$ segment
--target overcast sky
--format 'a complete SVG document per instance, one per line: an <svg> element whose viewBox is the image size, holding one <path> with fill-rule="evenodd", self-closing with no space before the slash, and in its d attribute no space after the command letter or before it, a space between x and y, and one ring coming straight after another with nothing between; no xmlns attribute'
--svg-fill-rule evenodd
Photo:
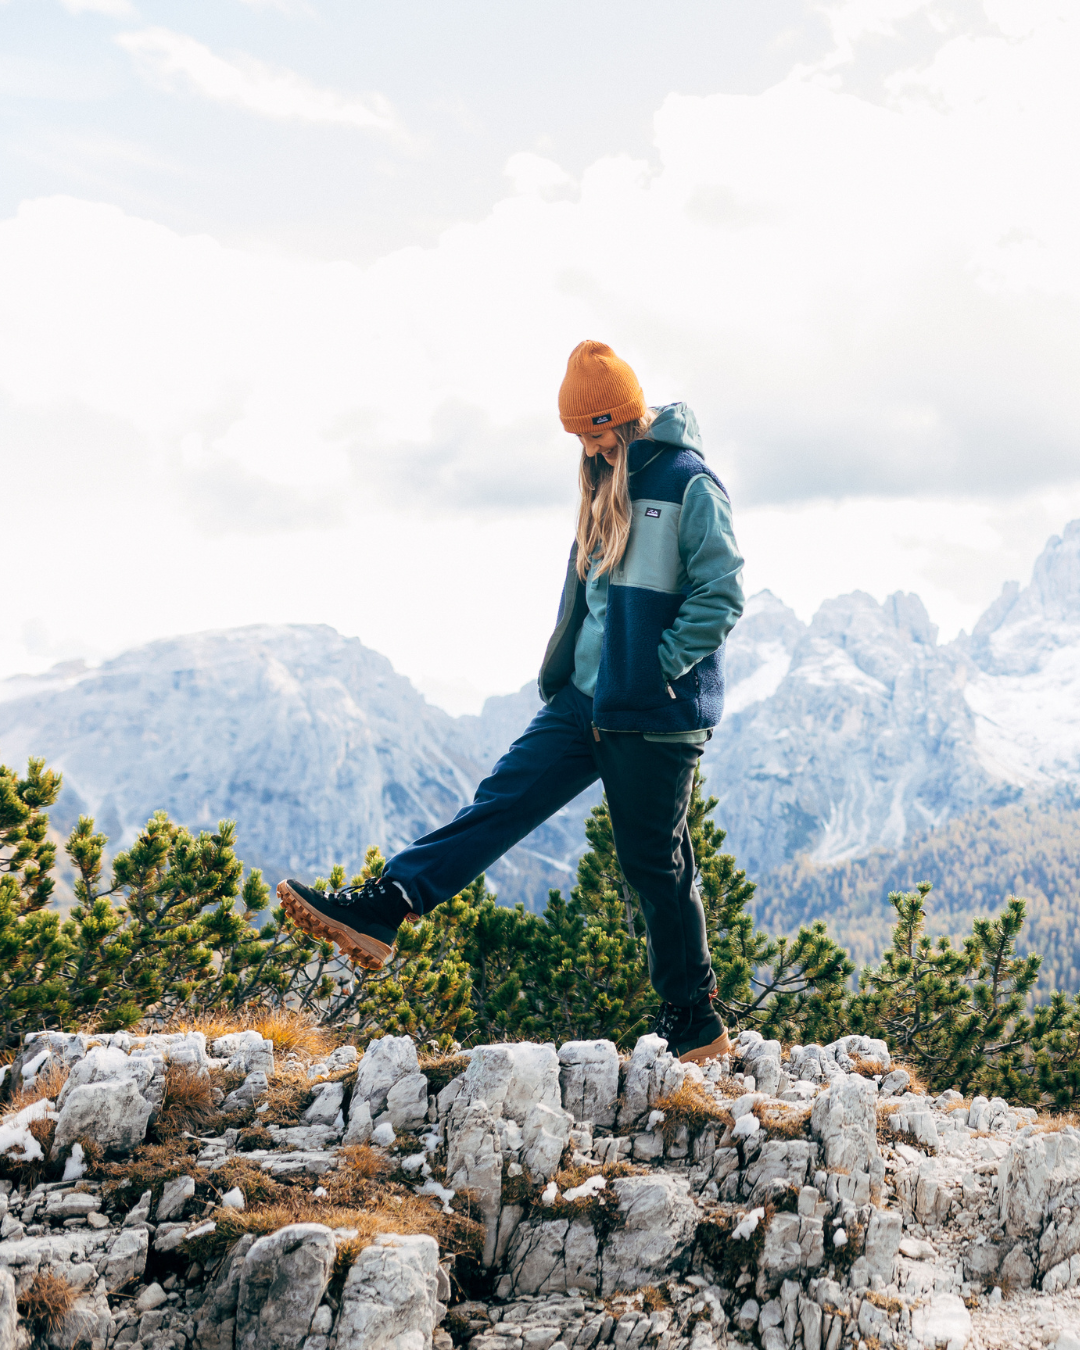
<svg viewBox="0 0 1080 1350"><path fill-rule="evenodd" d="M1010 577L1025 581L1045 538L1080 513L1080 6L1071 0L573 0L0 0L0 516L5 576L0 675L104 656L160 635L254 622L324 622L363 639L454 712L531 678L553 619L572 526L578 444L559 429L555 399L569 350L584 336L606 340L633 364L652 403L686 399L702 421L708 460L730 487L750 592L768 586L807 620L823 599L849 589L918 591L946 638L969 626Z"/></svg>

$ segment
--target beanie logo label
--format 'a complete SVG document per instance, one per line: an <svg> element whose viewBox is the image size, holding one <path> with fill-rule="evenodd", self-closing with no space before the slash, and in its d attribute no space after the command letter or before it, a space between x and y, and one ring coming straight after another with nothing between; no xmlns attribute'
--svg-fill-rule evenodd
<svg viewBox="0 0 1080 1350"><path fill-rule="evenodd" d="M647 508L645 512L645 517L659 518L661 514L660 508Z"/></svg>
<svg viewBox="0 0 1080 1350"><path fill-rule="evenodd" d="M595 426L606 424L611 422L612 418L612 414L604 414L592 418L592 424Z"/></svg>

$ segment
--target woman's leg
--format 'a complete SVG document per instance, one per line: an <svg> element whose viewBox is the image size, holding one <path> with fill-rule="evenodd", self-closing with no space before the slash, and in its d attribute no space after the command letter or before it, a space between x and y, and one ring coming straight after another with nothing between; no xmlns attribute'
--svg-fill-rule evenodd
<svg viewBox="0 0 1080 1350"><path fill-rule="evenodd" d="M473 803L462 809L452 821L412 844L389 860L384 874L403 887L422 914L459 892L502 855L596 780L599 773L589 746L591 702L567 686L538 714L478 787Z"/></svg>
<svg viewBox="0 0 1080 1350"><path fill-rule="evenodd" d="M708 998L716 986L707 940L704 911L694 883L695 866L687 819L695 765L702 752L700 745L647 741L639 733L601 733L601 743L594 747L607 795L616 850L623 873L640 897L646 924L650 979L662 1001L687 1009Z"/></svg>

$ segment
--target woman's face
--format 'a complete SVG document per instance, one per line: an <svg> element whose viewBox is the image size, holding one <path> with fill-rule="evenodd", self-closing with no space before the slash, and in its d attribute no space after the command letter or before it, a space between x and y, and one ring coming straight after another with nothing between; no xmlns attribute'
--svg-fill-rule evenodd
<svg viewBox="0 0 1080 1350"><path fill-rule="evenodd" d="M610 427L579 434L579 438L587 456L593 458L599 453L611 467L615 464L618 452L619 444L614 428Z"/></svg>

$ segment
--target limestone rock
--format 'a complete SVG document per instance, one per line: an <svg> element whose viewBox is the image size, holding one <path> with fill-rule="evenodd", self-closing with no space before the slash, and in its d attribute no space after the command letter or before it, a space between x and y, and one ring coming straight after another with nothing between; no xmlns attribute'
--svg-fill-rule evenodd
<svg viewBox="0 0 1080 1350"><path fill-rule="evenodd" d="M355 1091L349 1109L348 1121L342 1141L343 1145L355 1145L368 1143L373 1133L373 1122L371 1112L367 1101L357 1099Z"/></svg>
<svg viewBox="0 0 1080 1350"><path fill-rule="evenodd" d="M897 1210L874 1208L866 1229L864 1255L870 1277L878 1276L887 1284L892 1283L894 1266L902 1234L902 1214Z"/></svg>
<svg viewBox="0 0 1080 1350"><path fill-rule="evenodd" d="M0 1268L0 1350L16 1350L16 1335L17 1313L15 1280L6 1269Z"/></svg>
<svg viewBox="0 0 1080 1350"><path fill-rule="evenodd" d="M216 1273L208 1283L196 1326L195 1344L198 1350L234 1350L234 1337L240 1280L246 1255L257 1239L251 1234L245 1234L222 1262Z"/></svg>
<svg viewBox="0 0 1080 1350"><path fill-rule="evenodd" d="M246 1074L256 1071L264 1072L268 1077L275 1073L274 1045L272 1040L253 1030L246 1030L225 1035L216 1039L211 1046L211 1052L216 1057L226 1059L228 1072Z"/></svg>
<svg viewBox="0 0 1080 1350"><path fill-rule="evenodd" d="M578 1121L587 1121L606 1128L615 1124L619 1090L619 1056L614 1043L608 1040L565 1042L558 1051L563 1107Z"/></svg>
<svg viewBox="0 0 1080 1350"><path fill-rule="evenodd" d="M337 1248L331 1229L317 1223L292 1224L259 1239L249 1248L240 1271L236 1315L236 1350L294 1350L307 1335L332 1273Z"/></svg>
<svg viewBox="0 0 1080 1350"><path fill-rule="evenodd" d="M812 1109L811 1128L813 1136L821 1141L826 1168L852 1173L866 1172L878 1180L885 1175L877 1144L876 1102L877 1092L874 1083L860 1076L840 1073L832 1079L827 1089L815 1098Z"/></svg>
<svg viewBox="0 0 1080 1350"><path fill-rule="evenodd" d="M527 1173L535 1180L549 1181L558 1169L563 1152L567 1146L573 1122L572 1117L560 1108L553 1108L538 1101L531 1108L526 1116L522 1129L522 1163Z"/></svg>
<svg viewBox="0 0 1080 1350"><path fill-rule="evenodd" d="M935 1294L929 1303L912 1310L912 1335L918 1343L930 1350L940 1346L952 1350L963 1350L972 1336L971 1316L959 1295L952 1293Z"/></svg>
<svg viewBox="0 0 1080 1350"><path fill-rule="evenodd" d="M117 1081L95 1082L77 1087L69 1094L57 1121L53 1147L53 1158L59 1157L63 1149L83 1137L90 1138L105 1151L129 1152L144 1140L152 1106L141 1094L135 1079L127 1078Z"/></svg>
<svg viewBox="0 0 1080 1350"><path fill-rule="evenodd" d="M485 1265L491 1265L495 1253L501 1200L502 1158L495 1118L485 1101L478 1101L465 1105L459 1100L454 1107L450 1127L446 1170L447 1186L453 1189L469 1188L475 1191L486 1231L485 1245L482 1260Z"/></svg>
<svg viewBox="0 0 1080 1350"><path fill-rule="evenodd" d="M519 1043L476 1047L464 1076L455 1106L483 1100L495 1116L502 1115L522 1123L534 1103L556 1108L561 1107L558 1058L552 1044Z"/></svg>
<svg viewBox="0 0 1080 1350"><path fill-rule="evenodd" d="M430 1350L435 1327L446 1312L438 1298L438 1245L432 1237L417 1235L410 1236L382 1235L360 1253L346 1277L337 1327L337 1350Z"/></svg>
<svg viewBox="0 0 1080 1350"><path fill-rule="evenodd" d="M344 1084L340 1082L329 1082L318 1085L314 1090L313 1103L303 1112L303 1119L311 1124L332 1125L342 1110L344 1098Z"/></svg>
<svg viewBox="0 0 1080 1350"><path fill-rule="evenodd" d="M182 1215L187 1204L195 1195L195 1182L192 1176L181 1176L166 1183L156 1208L155 1217L158 1223L179 1219Z"/></svg>
<svg viewBox="0 0 1080 1350"><path fill-rule="evenodd" d="M415 1047L410 1037L385 1036L370 1043L361 1061L352 1101L366 1101L373 1120L385 1110L388 1092L400 1079L418 1072L418 1062Z"/></svg>
<svg viewBox="0 0 1080 1350"><path fill-rule="evenodd" d="M617 1179L612 1184L622 1221L601 1245L587 1218L550 1220L519 1226L510 1243L505 1264L507 1274L499 1286L500 1296L555 1293L576 1290L604 1295L662 1281L680 1268L692 1245L699 1215L684 1177L664 1173Z"/></svg>
<svg viewBox="0 0 1080 1350"><path fill-rule="evenodd" d="M118 1290L141 1277L145 1269L148 1250L148 1231L144 1228L123 1230L112 1240L107 1249L104 1277L109 1291Z"/></svg>
<svg viewBox="0 0 1080 1350"><path fill-rule="evenodd" d="M666 1040L651 1034L639 1038L627 1066L622 1101L618 1115L619 1131L628 1131L646 1116L658 1100L678 1090L685 1079L687 1068L666 1050Z"/></svg>
<svg viewBox="0 0 1080 1350"><path fill-rule="evenodd" d="M266 1074L261 1070L252 1070L241 1085L226 1096L221 1108L226 1114L250 1107L267 1095L269 1086Z"/></svg>
<svg viewBox="0 0 1080 1350"><path fill-rule="evenodd" d="M415 1131L423 1127L427 1119L428 1099L428 1080L424 1074L417 1072L399 1079L388 1092L386 1104L394 1130Z"/></svg>

